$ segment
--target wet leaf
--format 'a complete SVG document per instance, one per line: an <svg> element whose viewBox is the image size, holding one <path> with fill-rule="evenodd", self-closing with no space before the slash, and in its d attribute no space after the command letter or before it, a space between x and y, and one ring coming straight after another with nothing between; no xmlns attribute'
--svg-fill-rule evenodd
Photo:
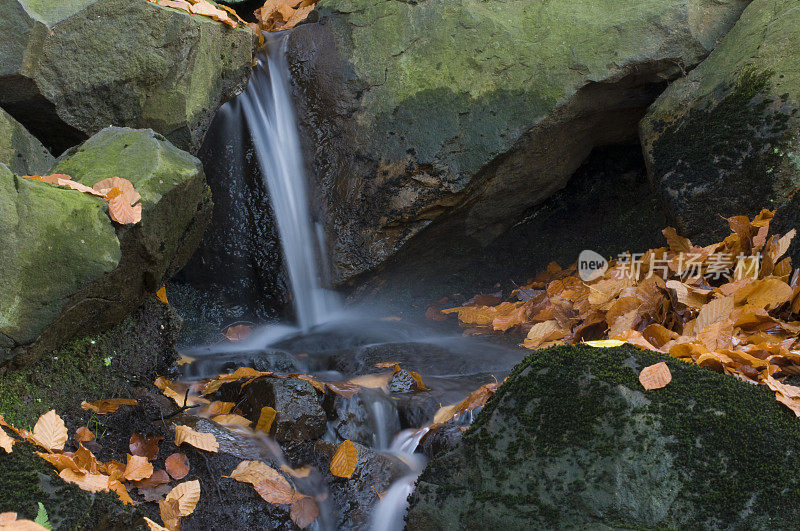
<svg viewBox="0 0 800 531"><path fill-rule="evenodd" d="M182 480L188 473L190 468L188 459L184 453L174 453L165 460L166 471L174 480Z"/></svg>
<svg viewBox="0 0 800 531"><path fill-rule="evenodd" d="M252 423L249 419L236 414L226 414L222 415L217 415L211 419L221 425L228 426L243 426L249 428Z"/></svg>
<svg viewBox="0 0 800 531"><path fill-rule="evenodd" d="M668 366L664 362L660 362L646 367L639 373L639 381L646 390L653 390L662 388L671 382L672 376Z"/></svg>
<svg viewBox="0 0 800 531"><path fill-rule="evenodd" d="M264 406L261 410L259 418L256 425L256 430L264 433L269 434L273 422L275 418L277 413L275 409L269 406Z"/></svg>
<svg viewBox="0 0 800 531"><path fill-rule="evenodd" d="M293 503L290 508L290 516L293 522L301 529L305 528L312 524L317 518L319 514L319 507L313 499L307 497L303 497Z"/></svg>
<svg viewBox="0 0 800 531"><path fill-rule="evenodd" d="M105 196L112 190L115 188L122 192L124 200L130 205L133 205L141 199L140 194L135 190L133 185L129 180L114 176L116 177L107 178L97 182L91 187L97 192Z"/></svg>
<svg viewBox="0 0 800 531"><path fill-rule="evenodd" d="M303 496L295 491L285 478L280 476L275 479L265 479L253 486L256 491L266 502L276 504L292 504Z"/></svg>
<svg viewBox="0 0 800 531"><path fill-rule="evenodd" d="M179 484L171 490L164 500L168 502L172 500L178 501L179 507L179 514L183 517L191 515L194 511L200 498L201 492L201 488L199 480L194 480Z"/></svg>
<svg viewBox="0 0 800 531"><path fill-rule="evenodd" d="M32 436L35 443L48 450L63 450L68 438L68 432L63 420L56 414L55 410L50 410L39 418L33 429Z"/></svg>
<svg viewBox="0 0 800 531"><path fill-rule="evenodd" d="M115 398L113 399L106 399L93 402L89 402L83 401L81 404L81 408L85 410L90 410L98 414L107 414L116 412L119 407L124 406L134 406L138 404L138 401L134 399Z"/></svg>
<svg viewBox="0 0 800 531"><path fill-rule="evenodd" d="M130 481L136 481L148 478L153 474L153 466L149 461L147 457L128 454L126 469L123 474L123 478Z"/></svg>
<svg viewBox="0 0 800 531"><path fill-rule="evenodd" d="M130 436L129 447L130 452L135 456L140 456L152 460L157 457L159 450L159 444L163 437L154 435L145 437L138 433L135 432Z"/></svg>
<svg viewBox="0 0 800 531"><path fill-rule="evenodd" d="M198 432L187 426L181 425L175 426L175 445L179 446L184 442L201 450L217 453L219 449L219 445L215 437L212 433L208 433Z"/></svg>
<svg viewBox="0 0 800 531"><path fill-rule="evenodd" d="M95 440L96 437L94 433L86 427L81 427L76 430L74 437L73 437L76 442L86 442Z"/></svg>
<svg viewBox="0 0 800 531"><path fill-rule="evenodd" d="M155 294L156 298L161 302L165 304L170 304L167 298L166 289L166 288L167 287L163 286L157 290Z"/></svg>
<svg viewBox="0 0 800 531"><path fill-rule="evenodd" d="M267 479L275 481L282 477L277 471L265 463L258 461L242 461L231 473L229 477L237 481L250 484L255 485Z"/></svg>
<svg viewBox="0 0 800 531"><path fill-rule="evenodd" d="M90 492L104 492L109 490L109 477L102 474L94 474L77 472L69 468L66 468L60 471L59 476L66 481L74 484L83 490Z"/></svg>
<svg viewBox="0 0 800 531"><path fill-rule="evenodd" d="M329 389L336 394L345 398L350 398L356 394L360 391L361 387L352 383L346 382L326 382Z"/></svg>
<svg viewBox="0 0 800 531"><path fill-rule="evenodd" d="M337 449L330 463L330 470L333 475L344 478L351 478L356 469L358 460L358 454L353 442L349 440L345 440Z"/></svg>
<svg viewBox="0 0 800 531"><path fill-rule="evenodd" d="M248 337L252 334L252 328L246 325L236 325L228 328L224 334L223 333L224 337L233 342L237 342L242 340Z"/></svg>

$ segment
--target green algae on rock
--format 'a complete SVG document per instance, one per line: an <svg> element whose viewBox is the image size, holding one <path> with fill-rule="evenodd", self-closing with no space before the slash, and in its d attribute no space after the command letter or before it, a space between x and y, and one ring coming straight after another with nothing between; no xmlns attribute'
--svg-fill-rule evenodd
<svg viewBox="0 0 800 531"><path fill-rule="evenodd" d="M84 194L8 175L4 193L9 194L8 204L17 204L17 211L28 214L27 195L15 191L33 191L66 203L82 205L94 224L89 227L62 205L30 200L41 212L35 220L20 224L16 218L1 219L0 223L16 228L2 231L0 237L14 240L0 247L0 263L8 263L8 271L18 271L15 282L4 283L0 294L3 322L0 331L5 339L7 355L13 349L19 362L24 364L77 335L90 335L112 327L180 269L196 247L210 218L211 202L200 162L153 131L111 127L99 132L80 146L65 153L50 171L69 174L74 180L90 186L107 177L118 176L130 180L142 197L143 219L139 224L123 227L115 226L108 217L104 201ZM103 235L102 245L95 242L93 230ZM20 237L32 231L38 231L35 237ZM78 259L72 255L83 252Z"/></svg>
<svg viewBox="0 0 800 531"><path fill-rule="evenodd" d="M795 417L776 402L770 391L694 365L629 346L603 349L579 345L537 350L516 366L455 449L436 456L420 476L407 517L407 529L564 528L679 528L692 527L757 529L794 526L800 514L795 498L800 494L800 481L793 466L800 449L800 431ZM641 368L665 360L674 378L664 389L645 391L637 380Z"/></svg>
<svg viewBox="0 0 800 531"><path fill-rule="evenodd" d="M666 82L699 63L737 19L748 0L615 0L611 1L551 0L546 2L483 0L428 0L424 2L353 0L324 0L318 4L320 23L298 27L290 35L289 54L299 93L301 121L306 123L323 197L321 202L332 225L328 227L338 281L346 280L378 266L404 246L405 255L428 254L453 241L475 240L485 245L529 210L561 188L594 147L634 140L640 118Z"/></svg>
<svg viewBox="0 0 800 531"><path fill-rule="evenodd" d="M57 154L109 125L152 128L163 134L180 148L196 152L217 107L242 89L249 74L252 58L253 34L245 27L234 29L207 17L193 15L143 0L4 0L0 5L0 104Z"/></svg>
<svg viewBox="0 0 800 531"><path fill-rule="evenodd" d="M4 164L14 173L20 175L42 175L52 166L54 159L44 146L17 121L2 109L0 109L0 163Z"/></svg>
<svg viewBox="0 0 800 531"><path fill-rule="evenodd" d="M641 124L640 132L651 181L661 196L668 215L681 233L702 243L714 241L727 232L726 224L718 216L753 215L763 208L780 208L787 204L789 192L800 185L800 38L800 12L795 5L779 0L754 0L733 28L700 66L670 86L651 107Z"/></svg>

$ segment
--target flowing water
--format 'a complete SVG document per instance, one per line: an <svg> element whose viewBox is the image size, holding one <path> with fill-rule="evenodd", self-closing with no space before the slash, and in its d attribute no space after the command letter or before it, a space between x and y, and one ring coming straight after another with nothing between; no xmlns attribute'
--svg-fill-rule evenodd
<svg viewBox="0 0 800 531"><path fill-rule="evenodd" d="M295 324L272 324L256 329L247 339L184 349L184 353L198 360L186 369L187 378L205 377L244 365L268 371L275 360L290 360L292 371L311 373L321 380L339 381L375 371L375 363L390 360L422 374L430 392L389 394L381 390L363 390L354 397L343 401L342 407L356 411L360 426L340 426L331 420L325 438L335 443L347 437L340 430L353 430L363 444L402 460L409 472L390 487L375 508L370 523L371 529L384 531L401 529L408 498L426 459L416 451L439 405L457 403L479 386L503 377L521 356L518 350L472 338L442 335L422 323L379 320L380 309L343 309L334 295L323 287L327 277L324 239L320 224L314 224L308 194L308 183L290 91L289 69L286 58L286 35L270 35L245 92L227 106L226 120L246 120L269 195L277 226L297 320ZM274 443L264 446L272 455L280 457L280 451ZM331 527L320 521L321 528Z"/></svg>

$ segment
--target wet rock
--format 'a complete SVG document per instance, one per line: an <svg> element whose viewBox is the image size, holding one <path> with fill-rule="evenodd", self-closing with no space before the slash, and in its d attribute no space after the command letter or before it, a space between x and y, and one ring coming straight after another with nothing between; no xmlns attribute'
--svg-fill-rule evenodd
<svg viewBox="0 0 800 531"><path fill-rule="evenodd" d="M791 465L800 448L795 416L774 399L774 393L763 387L752 386L725 375L629 346L606 349L571 346L550 348L531 354L513 371L454 449L434 457L419 477L406 520L408 529L507 528L681 528L685 527L758 529L768 526L792 526L800 514L800 508L782 493L799 491L800 482ZM665 360L674 379L663 389L644 392L637 375L643 367Z"/></svg>
<svg viewBox="0 0 800 531"><path fill-rule="evenodd" d="M112 327L181 268L197 245L209 218L211 206L201 165L196 158L178 149L161 136L150 131L111 127L104 130L60 158L50 171L68 174L75 180L90 186L107 177L117 176L129 179L142 197L143 213L141 222L131 226L118 226L109 219L105 201L82 193L14 176L7 171L0 176L2 201L18 208L4 210L0 220L0 260L6 279L0 286L0 313L4 314L0 335L14 343L8 350L18 363L29 363L45 352L76 336L96 333ZM58 271L57 275L35 276L30 271Z"/></svg>
<svg viewBox="0 0 800 531"><path fill-rule="evenodd" d="M778 0L755 0L750 4L732 30L700 66L670 86L649 109L641 124L641 135L651 180L678 230L701 245L717 241L729 233L727 223L719 216L754 215L764 208L778 207L796 222L797 207L787 197L800 180L800 34L800 14L794 4Z"/></svg>
<svg viewBox="0 0 800 531"><path fill-rule="evenodd" d="M394 393L409 393L417 391L417 385L413 377L410 372L404 369L401 369L393 374L388 385L390 391Z"/></svg>
<svg viewBox="0 0 800 531"><path fill-rule="evenodd" d="M462 436L466 426L462 426L454 422L443 425L427 433L421 440L416 451L425 455L428 459L432 459L441 453L454 449L461 442Z"/></svg>
<svg viewBox="0 0 800 531"><path fill-rule="evenodd" d="M336 0L319 5L320 23L297 27L290 36L289 51L309 154L318 177L319 203L325 215L337 281L346 281L383 263L402 249L397 261L412 256L435 256L438 248L474 242L485 246L534 206L561 189L594 147L635 140L638 121L666 83L700 62L738 18L747 0L658 0L631 11L628 4L605 5L601 11L592 1L559 0L536 4L525 1L443 0L389 3L364 0Z"/></svg>
<svg viewBox="0 0 800 531"><path fill-rule="evenodd" d="M364 389L348 399L333 393L327 393L325 399L326 408L330 413L330 423L339 440L348 439L366 446L377 448L386 448L391 444L391 439L401 428L395 401L380 391Z"/></svg>
<svg viewBox="0 0 800 531"><path fill-rule="evenodd" d="M4 42L0 62L0 104L56 154L76 144L109 125L153 128L181 148L196 152L217 107L243 88L248 75L252 58L253 35L247 28L233 29L208 17L199 16L141 1L105 0L90 2L83 0L31 2L9 0L0 5L0 42Z"/></svg>
<svg viewBox="0 0 800 531"><path fill-rule="evenodd" d="M286 452L293 466L311 465L319 471L326 482L331 499L331 505L336 519L335 527L339 529L366 529L375 504L379 501L378 493L383 493L396 481L408 473L408 467L396 457L378 453L360 444L355 444L358 455L358 462L355 472L350 479L335 477L329 472L330 461L339 445L324 440L294 444L287 447Z"/></svg>
<svg viewBox="0 0 800 531"><path fill-rule="evenodd" d="M14 173L21 175L44 175L53 164L54 159L44 146L19 123L2 109L0 109L0 163L4 164Z"/></svg>
<svg viewBox="0 0 800 531"><path fill-rule="evenodd" d="M327 416L322 406L318 391L308 382L295 378L266 378L255 382L245 388L245 392L247 404L245 410L248 417L257 419L262 406L272 406L277 412L270 434L278 442L301 441L320 438L326 431Z"/></svg>

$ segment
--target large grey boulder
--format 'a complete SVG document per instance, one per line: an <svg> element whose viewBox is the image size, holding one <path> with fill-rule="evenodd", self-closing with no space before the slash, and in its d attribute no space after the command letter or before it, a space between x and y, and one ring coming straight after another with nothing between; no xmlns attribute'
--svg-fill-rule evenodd
<svg viewBox="0 0 800 531"><path fill-rule="evenodd" d="M795 498L800 492L800 482L794 464L800 451L798 419L775 399L771 391L701 367L629 346L606 349L577 345L535 351L519 364L483 409L456 447L435 457L419 477L407 517L407 529L685 529L754 529L794 527L800 514ZM646 366L665 360L674 378L662 389L644 391L637 374Z"/></svg>
<svg viewBox="0 0 800 531"><path fill-rule="evenodd" d="M636 139L638 121L666 83L701 62L734 23L749 0L551 0L544 2L525 0L428 0L424 2L377 2L370 0L324 0L317 5L321 22L297 27L290 36L289 59L297 86L296 95L320 195L318 202L327 220L336 279L342 282L379 265L400 251L397 261L412 256L434 257L439 250L475 241L485 245L520 218L526 210L560 190L594 147Z"/></svg>
<svg viewBox="0 0 800 531"><path fill-rule="evenodd" d="M57 155L108 125L153 128L181 148L195 153L218 106L243 88L251 66L253 35L246 27L234 29L205 16L193 15L142 0L45 0L34 2L19 0L0 0L0 104Z"/></svg>
<svg viewBox="0 0 800 531"><path fill-rule="evenodd" d="M0 268L4 273L0 288L0 341L5 342L5 355L0 357L0 365L14 357L18 363L26 363L78 334L83 336L111 328L183 266L197 245L210 218L211 202L200 161L152 131L112 127L103 130L58 160L50 172L70 175L73 179L89 186L105 178L116 176L130 180L141 195L142 221L134 225L119 226L111 222L105 200L72 190L18 177L0 165L0 204L10 206L0 210Z"/></svg>
<svg viewBox="0 0 800 531"><path fill-rule="evenodd" d="M719 216L754 215L763 208L781 207L789 203L788 195L800 184L800 10L795 2L780 0L754 0L733 28L709 57L685 77L672 84L651 107L641 124L641 135L651 181L661 197L671 221L684 234L704 244L728 235L727 225ZM796 221L798 208L794 204L785 213Z"/></svg>
<svg viewBox="0 0 800 531"><path fill-rule="evenodd" d="M53 165L54 159L44 146L17 121L2 109L0 109L0 162L13 172L20 175L41 175Z"/></svg>

